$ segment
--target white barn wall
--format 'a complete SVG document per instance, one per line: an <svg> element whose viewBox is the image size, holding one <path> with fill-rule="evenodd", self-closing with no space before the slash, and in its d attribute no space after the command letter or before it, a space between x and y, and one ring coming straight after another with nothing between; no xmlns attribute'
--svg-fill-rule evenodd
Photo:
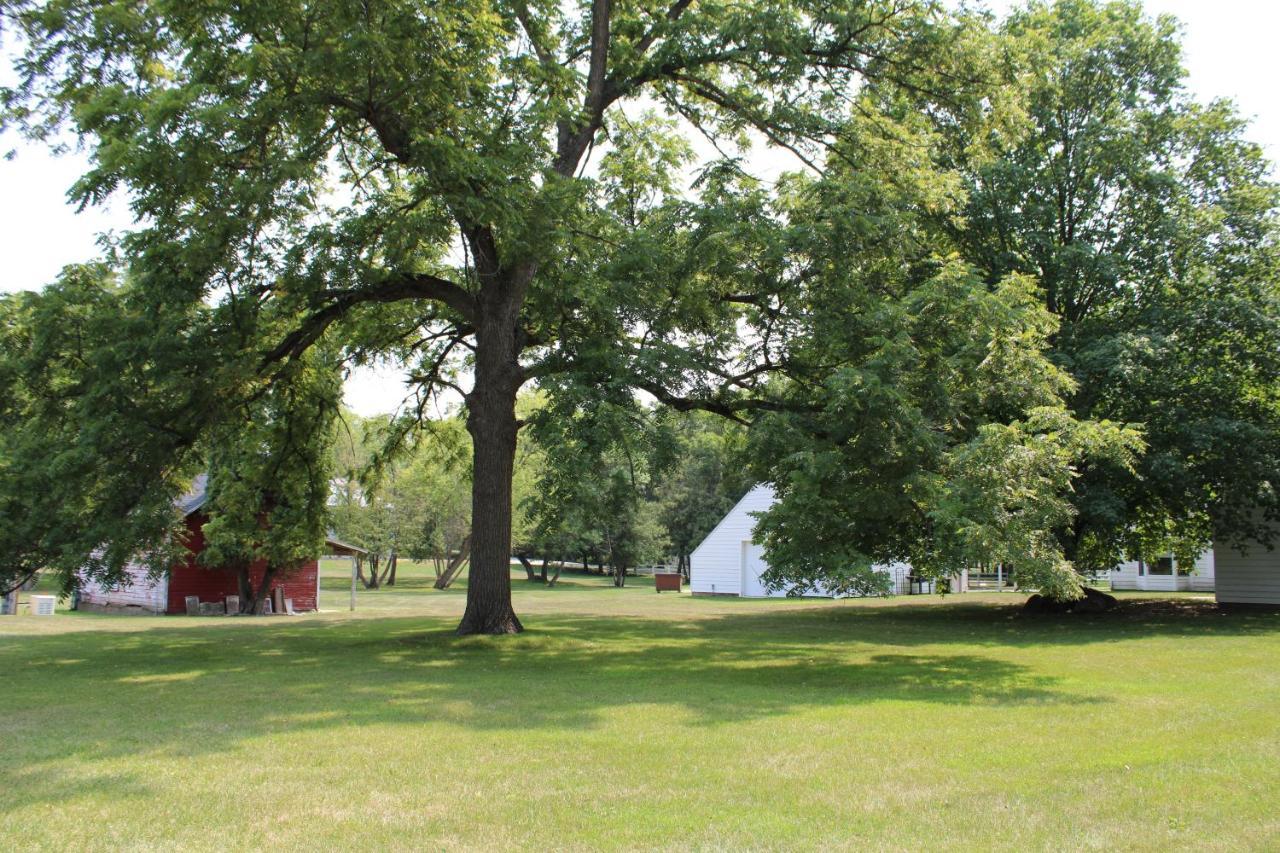
<svg viewBox="0 0 1280 853"><path fill-rule="evenodd" d="M1214 552L1217 572L1216 581L1216 598L1219 603L1230 604L1256 604L1271 605L1280 604L1280 549L1269 550L1259 543L1252 542L1245 545L1243 555L1240 546L1232 543L1215 543Z"/></svg>
<svg viewBox="0 0 1280 853"><path fill-rule="evenodd" d="M775 492L770 485L759 485L747 493L726 515L690 555L690 590L696 594L737 595L751 597L786 597L783 591L768 591L754 581L767 567L762 556L762 547L751 542L757 519L751 514L767 510L775 502ZM909 582L910 566L904 563L876 567L890 575L892 594L907 594L911 591ZM964 581L958 578L952 588L963 592ZM932 585L927 585L923 592L932 592ZM749 588L743 588L744 574ZM744 563L749 570L744 573Z"/></svg>
<svg viewBox="0 0 1280 853"><path fill-rule="evenodd" d="M743 544L751 541L756 521L750 513L766 511L773 503L776 497L771 486L759 485L748 492L726 515L690 555L690 588L693 593L739 595L743 593L742 586Z"/></svg>
<svg viewBox="0 0 1280 853"><path fill-rule="evenodd" d="M168 577L164 576L158 579L149 578L146 567L132 563L125 567L125 575L129 580L129 584L116 587L108 587L97 581L87 579L83 582L80 594L80 601L90 605L104 607L136 607L156 613L163 613L167 611Z"/></svg>

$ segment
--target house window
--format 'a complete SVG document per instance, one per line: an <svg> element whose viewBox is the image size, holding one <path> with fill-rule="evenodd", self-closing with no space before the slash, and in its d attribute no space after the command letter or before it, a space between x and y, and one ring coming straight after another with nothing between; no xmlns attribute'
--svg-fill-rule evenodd
<svg viewBox="0 0 1280 853"><path fill-rule="evenodd" d="M1173 573L1173 561L1172 557L1161 557L1149 566L1149 574L1155 576L1171 576Z"/></svg>

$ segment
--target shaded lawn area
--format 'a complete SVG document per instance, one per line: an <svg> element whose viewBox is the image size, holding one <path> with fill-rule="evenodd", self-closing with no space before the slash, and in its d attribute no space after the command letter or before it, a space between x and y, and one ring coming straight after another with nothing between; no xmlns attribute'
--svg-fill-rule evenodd
<svg viewBox="0 0 1280 853"><path fill-rule="evenodd" d="M415 583L361 594L358 612L349 616L340 568L325 571L322 614L288 619L199 619L66 614L0 620L0 836L23 847L241 847L542 848L904 848L1079 847L1264 849L1280 836L1280 614L1222 614L1201 597L1129 598L1115 617L1019 617L1020 596L993 594L844 602L749 601L655 594L645 582L617 591L603 579L570 575L553 591L517 582L517 607L530 630L517 638L453 638L462 591L433 592Z"/></svg>

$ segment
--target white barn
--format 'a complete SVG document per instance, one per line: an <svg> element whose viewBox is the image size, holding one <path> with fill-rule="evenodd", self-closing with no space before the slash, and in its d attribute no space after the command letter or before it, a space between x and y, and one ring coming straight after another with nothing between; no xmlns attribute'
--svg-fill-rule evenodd
<svg viewBox="0 0 1280 853"><path fill-rule="evenodd" d="M1215 588L1215 552L1211 549L1198 557L1191 566L1184 565L1170 554L1148 561L1142 560L1128 561L1114 568L1111 573L1111 586L1113 590L1160 591L1193 591L1212 592Z"/></svg>
<svg viewBox="0 0 1280 853"><path fill-rule="evenodd" d="M1215 542L1213 552L1216 568L1216 600L1221 604L1264 605L1280 605L1280 548L1269 548L1257 542L1235 543Z"/></svg>
<svg viewBox="0 0 1280 853"><path fill-rule="evenodd" d="M690 589L693 594L757 597L784 597L786 592L766 590L760 576L767 568L761 546L752 542L757 519L753 514L767 510L776 500L773 488L768 485L758 485L746 494L693 551L690 560ZM903 563L878 568L890 576L893 594L905 594L911 591L910 566ZM922 591L932 591L927 583ZM963 588L953 582L953 589Z"/></svg>

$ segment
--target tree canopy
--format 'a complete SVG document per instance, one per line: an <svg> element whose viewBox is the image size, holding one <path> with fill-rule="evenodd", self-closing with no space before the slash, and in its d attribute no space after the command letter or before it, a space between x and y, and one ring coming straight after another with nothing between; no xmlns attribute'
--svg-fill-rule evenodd
<svg viewBox="0 0 1280 853"><path fill-rule="evenodd" d="M1247 125L1228 102L1196 103L1188 93L1175 20L1146 18L1140 4L1063 0L1052 5L1036 3L1011 15L1000 30L1008 47L1010 84L1021 94L1026 116L1020 132L1001 137L979 158L965 136L951 133L941 161L961 174L967 195L962 217L950 228L961 252L991 282L1013 273L1033 276L1059 328L1050 341L1050 358L1077 381L1067 400L1076 416L1142 425L1147 448L1132 468L1089 464L1076 484L1076 519L1064 538L1069 556L1088 568L1108 568L1125 556L1150 556L1174 550L1188 562L1215 538L1268 540L1266 521L1280 519L1280 281L1279 196L1262 150L1246 138Z"/></svg>
<svg viewBox="0 0 1280 853"><path fill-rule="evenodd" d="M1176 357L1193 366L1163 390L1132 382L1106 400L1156 393L1172 404L1213 380L1234 407L1231 427L1200 424L1179 447L1267 433L1275 400L1258 336L1273 324L1272 201L1257 157L1224 109L1157 109L1137 120L1129 102L1154 103L1176 88L1176 45L1129 6L1035 5L995 33L983 18L920 0L779 0L770 3L445 1L132 3L95 0L1 0L0 23L20 38L16 83L1 92L3 125L52 142L69 131L86 146L93 164L71 193L83 205L123 192L140 224L113 244L110 265L72 270L46 294L5 301L6 407L0 498L27 542L14 565L45 561L71 577L87 558L106 576L171 525L163 510L210 445L234 447L242 413L305 375L315 352L352 365L387 356L405 362L417 401L390 432L409 443L442 398L460 395L471 442L471 571L461 633L520 631L509 597L520 390L534 382L571 426L589 400L628 413L642 394L669 408L751 421L756 476L776 482L781 501L762 529L777 583L866 585L869 561L898 555L933 573L975 559L1012 561L1053 597L1080 594L1070 560L1127 527L1095 523L1120 495L1126 517L1199 519L1232 473L1225 453L1204 451L1213 486L1165 475L1198 499L1129 500L1163 463L1138 460L1140 423L1160 451L1164 435L1130 405L1092 405L1096 376ZM1132 293L1161 294L1139 310L1194 327L1194 334L1081 337L1077 315L1110 287L1116 315ZM749 173L746 144L788 160L797 170L768 183ZM1051 208L1066 187L1089 227L1060 239ZM1078 47L1091 15L1115 23L1116 47ZM1082 130L1065 149L1049 127L1060 107ZM55 500L22 501L23 488L60 477ZM1092 179L1075 152L1112 145ZM592 445L595 460L617 461L618 434ZM1005 235L1008 207L1021 216L1017 247ZM116 458L139 460L127 473L112 469ZM715 152L695 158L696 138Z"/></svg>

